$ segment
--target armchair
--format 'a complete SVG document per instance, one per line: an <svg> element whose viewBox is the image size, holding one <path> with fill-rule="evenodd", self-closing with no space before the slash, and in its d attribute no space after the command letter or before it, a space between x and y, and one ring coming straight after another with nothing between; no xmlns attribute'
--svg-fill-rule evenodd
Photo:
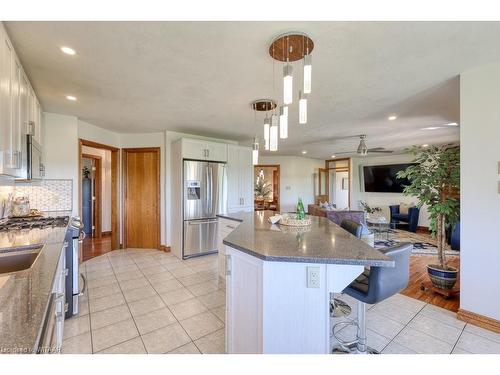
<svg viewBox="0 0 500 375"><path fill-rule="evenodd" d="M419 216L419 207L410 207L408 210L408 214L400 214L400 205L391 205L389 207L391 216L390 221L392 226L396 227L400 222L405 222L408 226L408 231L412 232L416 232L418 224Z"/></svg>

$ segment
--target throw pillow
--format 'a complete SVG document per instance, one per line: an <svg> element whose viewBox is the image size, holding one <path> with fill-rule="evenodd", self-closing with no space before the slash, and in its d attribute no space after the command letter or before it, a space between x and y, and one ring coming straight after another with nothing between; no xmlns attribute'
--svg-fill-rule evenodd
<svg viewBox="0 0 500 375"><path fill-rule="evenodd" d="M408 204L404 203L400 203L400 206L399 213L404 215L408 215L408 212L409 208L413 207L416 205L413 203Z"/></svg>

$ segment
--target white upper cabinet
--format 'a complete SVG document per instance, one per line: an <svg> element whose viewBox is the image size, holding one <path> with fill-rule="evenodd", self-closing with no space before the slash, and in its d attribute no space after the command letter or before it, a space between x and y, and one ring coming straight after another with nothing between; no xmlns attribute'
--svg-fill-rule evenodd
<svg viewBox="0 0 500 375"><path fill-rule="evenodd" d="M204 140L182 138L182 157L186 159L205 160L210 161L227 162L227 145L222 143L206 141Z"/></svg>
<svg viewBox="0 0 500 375"><path fill-rule="evenodd" d="M252 148L234 145L228 145L228 159L227 164L228 186L228 212L253 211L254 207L253 188L253 175L252 152Z"/></svg>
<svg viewBox="0 0 500 375"><path fill-rule="evenodd" d="M33 133L35 141L41 144L42 137L41 110L38 100L24 72L2 23L0 21L0 175L17 178L25 178L27 154L26 143L26 134Z"/></svg>
<svg viewBox="0 0 500 375"><path fill-rule="evenodd" d="M0 145L0 174L13 177L21 177L21 137L19 123L19 92L20 82L19 78L21 70L20 65L17 60L11 42L2 27L0 30L1 39L0 54L0 132L1 136Z"/></svg>

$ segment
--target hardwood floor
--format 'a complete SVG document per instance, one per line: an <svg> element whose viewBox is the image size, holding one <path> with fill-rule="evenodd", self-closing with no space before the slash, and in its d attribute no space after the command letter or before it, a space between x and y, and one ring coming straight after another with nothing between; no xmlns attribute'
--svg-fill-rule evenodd
<svg viewBox="0 0 500 375"><path fill-rule="evenodd" d="M111 246L111 236L104 236L101 238L94 238L88 237L84 239L83 244L83 261L85 261L95 257L106 253L111 251L112 247Z"/></svg>
<svg viewBox="0 0 500 375"><path fill-rule="evenodd" d="M426 266L437 261L435 256L417 256L413 255L410 259L410 278L408 287L401 292L401 294L447 309L454 312L458 311L460 298L459 295L452 297L447 300L440 295L427 290L423 292L420 288L422 281L429 281ZM448 256L448 265L453 267L460 268L460 260L459 256ZM460 280L460 275L457 283L459 286Z"/></svg>

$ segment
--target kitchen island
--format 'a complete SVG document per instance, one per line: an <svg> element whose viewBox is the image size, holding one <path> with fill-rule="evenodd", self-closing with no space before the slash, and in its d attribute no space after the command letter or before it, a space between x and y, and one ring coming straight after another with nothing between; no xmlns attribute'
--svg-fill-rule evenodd
<svg viewBox="0 0 500 375"><path fill-rule="evenodd" d="M394 267L394 262L383 254L352 235L326 218L311 216L312 224L307 227L289 227L277 224L273 225L268 222L268 218L277 213L268 211L260 211L255 213L237 214L236 220L242 220L241 224L222 241L226 246L226 352L231 353L303 353L318 354L330 352L330 326L329 309L330 293L340 292L363 272L365 266Z"/></svg>

